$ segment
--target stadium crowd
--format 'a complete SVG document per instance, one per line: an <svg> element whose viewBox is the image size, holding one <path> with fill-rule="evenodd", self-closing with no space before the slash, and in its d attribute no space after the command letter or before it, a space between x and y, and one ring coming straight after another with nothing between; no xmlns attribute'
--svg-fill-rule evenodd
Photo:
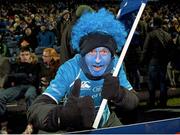
<svg viewBox="0 0 180 135"><path fill-rule="evenodd" d="M54 77L59 66L61 65L76 54L72 49L70 45L71 35L71 30L77 19L83 14L83 10L88 8L86 6L78 8L80 4L89 4L93 8L87 10L97 10L102 7L105 7L111 11L116 15L119 9L119 5L118 1L110 0L106 3L105 1L94 0L94 2L88 1L57 1L37 1L31 2L18 0L18 1L7 0L1 5L0 26L0 113L1 133L8 133L7 120L8 114L7 107L7 103L24 98L28 109L34 99L44 91ZM171 1L148 2L146 7L142 15L129 47L124 61L124 65L128 79L136 92L142 91L142 84L145 80L148 84L146 89L149 89L149 98L148 103L149 107L155 107L155 90L158 74L162 74L160 76L161 80L158 85L162 94L160 97L160 103L161 107L166 107L167 97L167 90L179 88L180 62L180 8L177 0ZM25 133L30 132L26 130Z"/></svg>

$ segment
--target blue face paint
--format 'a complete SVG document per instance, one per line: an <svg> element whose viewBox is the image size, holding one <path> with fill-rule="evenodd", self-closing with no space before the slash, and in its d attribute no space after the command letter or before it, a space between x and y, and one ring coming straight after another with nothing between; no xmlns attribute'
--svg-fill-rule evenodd
<svg viewBox="0 0 180 135"><path fill-rule="evenodd" d="M85 55L85 61L87 66L89 70L93 77L94 76L102 76L106 70L111 61L112 57L111 56L111 52L109 51L110 50L104 47L99 47L97 48L96 48L91 51Z"/></svg>

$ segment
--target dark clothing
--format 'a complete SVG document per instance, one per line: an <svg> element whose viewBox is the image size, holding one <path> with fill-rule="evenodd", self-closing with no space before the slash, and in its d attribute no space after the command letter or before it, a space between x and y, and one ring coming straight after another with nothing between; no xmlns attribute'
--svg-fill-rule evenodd
<svg viewBox="0 0 180 135"><path fill-rule="evenodd" d="M75 54L73 51L73 49L72 49L70 44L71 38L71 34L72 28L74 24L74 21L71 21L73 22L67 24L63 31L61 39L61 47L60 51L61 65L68 60L72 58Z"/></svg>
<svg viewBox="0 0 180 135"><path fill-rule="evenodd" d="M41 63L40 68L41 68L40 73L39 77L40 75L40 79L41 77L45 77L49 83L55 76L58 68L59 68L59 63L61 62L58 61L56 62L52 62L52 64L50 66L45 64Z"/></svg>
<svg viewBox="0 0 180 135"><path fill-rule="evenodd" d="M152 31L147 35L144 45L142 57L141 64L145 64L158 65L166 66L169 60L169 51L171 50L171 46L172 42L170 35L166 32L160 28L159 28Z"/></svg>
<svg viewBox="0 0 180 135"><path fill-rule="evenodd" d="M52 119L51 120L47 119L50 114L52 109L56 107L57 107L57 105L55 101L49 97L45 95L40 95L35 101L29 109L28 112L28 119L30 123L33 122L33 127L35 128L39 127L38 128L45 131L55 131L55 129L58 130L55 126L57 121L57 120L52 117ZM124 90L125 94L121 102L118 106L118 108L128 109L130 110L133 108L135 108L138 102L138 101L137 97L134 92L128 90ZM116 115L114 113L112 117L111 115L110 118L104 126L106 127L111 126L118 126L118 124L121 125L121 122L118 120ZM59 130L68 132L67 131L67 129L62 129L62 127L60 127ZM43 122L43 123L41 122L42 120ZM58 105L61 106L63 105ZM38 113L41 112L43 113ZM61 112L56 112L59 113ZM45 128L48 127L50 128ZM55 125L53 125L54 123ZM34 122L35 121L37 122Z"/></svg>
<svg viewBox="0 0 180 135"><path fill-rule="evenodd" d="M52 80L54 76L54 74L51 70L50 66L43 64L40 65L41 69L40 74L40 79L42 76L43 78L44 76L49 83L51 79Z"/></svg>
<svg viewBox="0 0 180 135"><path fill-rule="evenodd" d="M132 85L135 90L139 90L140 88L140 74L139 70L140 66L139 66L141 54L141 45L140 41L141 43L140 35L137 31L133 36L131 43L128 49L127 53L125 57L125 63L126 71L128 78L128 79Z"/></svg>
<svg viewBox="0 0 180 135"><path fill-rule="evenodd" d="M40 68L39 79L40 84L39 89L39 93L42 93L49 84L50 82L55 76L60 64L60 61L53 61L52 60L51 65L47 65L43 63L40 64Z"/></svg>
<svg viewBox="0 0 180 135"><path fill-rule="evenodd" d="M122 124L117 116L115 112L112 112L110 115L110 116L108 120L106 124L105 122L105 126L104 124L103 128L113 127L122 125ZM39 129L38 134L49 134L49 132L44 131L40 130ZM59 133L63 134L61 133L67 133L67 131L63 131L61 130L54 133L61 134Z"/></svg>
<svg viewBox="0 0 180 135"><path fill-rule="evenodd" d="M14 82L15 86L22 84L30 84L36 87L37 88L39 84L38 82L39 68L40 70L39 65L39 64L22 63L14 63L16 64L11 64L11 70L12 70L10 74L8 76L8 81L9 83Z"/></svg>
<svg viewBox="0 0 180 135"><path fill-rule="evenodd" d="M164 106L166 105L167 97L167 92L166 75L166 67L158 65L149 65L148 72L148 77L149 77L148 81L149 93L149 98L150 102L149 104L153 106L155 105L155 89L159 87L160 89L160 103L163 107Z"/></svg>
<svg viewBox="0 0 180 135"><path fill-rule="evenodd" d="M176 45L175 43L174 48L171 55L171 65L173 69L180 70L180 36L179 34L176 41Z"/></svg>
<svg viewBox="0 0 180 135"><path fill-rule="evenodd" d="M149 93L149 100L150 106L154 106L155 104L155 92L159 85L160 89L160 104L163 106L165 106L167 101L167 94L166 77L166 72L167 64L169 61L170 60L169 53L171 51L172 41L170 35L166 32L160 28L157 28L149 33L146 38L145 41L143 51L142 61L141 65L146 64L148 64L149 70L148 68L148 73L149 81L148 79Z"/></svg>
<svg viewBox="0 0 180 135"><path fill-rule="evenodd" d="M62 34L64 30L67 26L68 25L69 25L71 20L70 19L67 21L62 18L64 17L62 17L58 19L57 22L57 38L60 46L61 44L61 42Z"/></svg>
<svg viewBox="0 0 180 135"><path fill-rule="evenodd" d="M24 35L20 40L18 44L19 48L20 47L22 46L20 45L23 41L27 41L29 44L29 46L34 52L36 47L37 49L38 42L37 44L37 39L35 35L28 35L30 36Z"/></svg>
<svg viewBox="0 0 180 135"><path fill-rule="evenodd" d="M31 105L33 100L37 97L37 93L38 79L38 70L39 68L37 64L23 63L17 63L11 65L11 74L9 74L7 78L8 88L7 88L0 90L0 116L4 116L6 112L6 104L15 100L18 99L25 97L27 108Z"/></svg>

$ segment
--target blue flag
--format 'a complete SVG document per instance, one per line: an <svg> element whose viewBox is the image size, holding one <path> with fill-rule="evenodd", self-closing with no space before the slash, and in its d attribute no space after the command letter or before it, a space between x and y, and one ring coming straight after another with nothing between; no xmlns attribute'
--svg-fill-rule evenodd
<svg viewBox="0 0 180 135"><path fill-rule="evenodd" d="M119 16L118 17L119 20L123 23L124 23L126 30L128 31L130 30L135 19L138 11L139 11L140 7L142 3L146 3L148 1L146 0L123 0L120 5L120 9L121 11Z"/></svg>
<svg viewBox="0 0 180 135"><path fill-rule="evenodd" d="M123 0L120 5L121 12L120 17L131 12L135 11L139 9L142 3L146 3L148 1L146 0Z"/></svg>

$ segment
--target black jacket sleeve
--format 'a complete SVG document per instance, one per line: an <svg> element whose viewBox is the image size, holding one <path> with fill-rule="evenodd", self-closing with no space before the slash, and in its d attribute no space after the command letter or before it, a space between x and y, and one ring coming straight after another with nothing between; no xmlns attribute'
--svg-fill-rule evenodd
<svg viewBox="0 0 180 135"><path fill-rule="evenodd" d="M35 129L40 129L42 130L51 132L52 131L57 131L59 129L58 125L58 118L57 114L56 112L61 111L57 109L61 109L61 106L56 103L53 99L45 95L39 95L41 96L37 97L33 103L29 108L27 114L28 122L32 124ZM57 111L55 112L54 109L55 110Z"/></svg>
<svg viewBox="0 0 180 135"><path fill-rule="evenodd" d="M91 128L91 125L94 119L95 110L92 98L87 96L81 98L77 97L76 93L73 91L67 102L65 106L56 104L51 98L45 95L42 95L37 98L29 109L27 114L29 123L33 125L34 129L39 129L50 132L54 132L59 130L64 131L74 131Z"/></svg>

